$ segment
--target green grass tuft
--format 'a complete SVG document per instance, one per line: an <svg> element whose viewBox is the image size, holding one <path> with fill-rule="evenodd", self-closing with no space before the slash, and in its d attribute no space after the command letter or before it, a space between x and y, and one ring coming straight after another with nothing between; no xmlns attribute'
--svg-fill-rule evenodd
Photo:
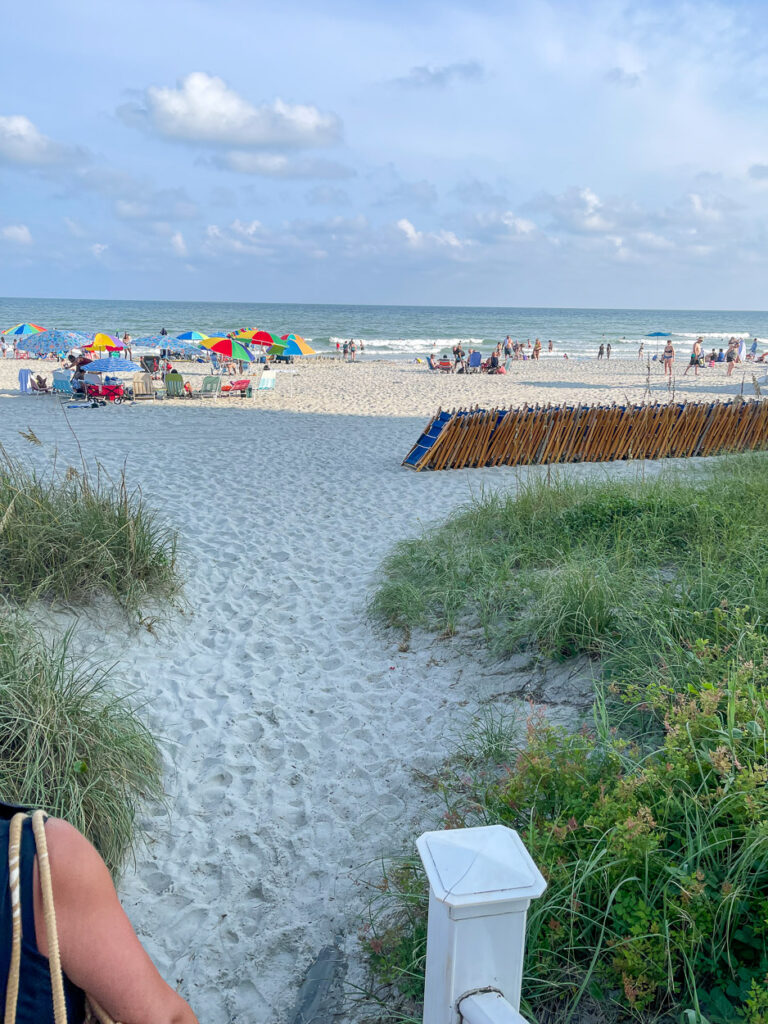
<svg viewBox="0 0 768 1024"><path fill-rule="evenodd" d="M16 616L0 618L0 792L6 801L40 807L71 822L95 845L114 874L118 873L133 842L136 814L144 801L162 797L160 756L157 746L129 698L113 695L107 684L108 669L94 671L77 662L72 653L72 634L50 642Z"/></svg>
<svg viewBox="0 0 768 1024"><path fill-rule="evenodd" d="M0 449L0 595L21 606L37 599L85 604L108 594L127 611L135 614L146 597L171 600L179 593L181 584L176 563L176 532L162 525L154 512L148 509L139 490L128 489L124 472L116 484L107 479L101 471L94 477L70 467L62 474L54 467L49 473L39 473Z"/></svg>

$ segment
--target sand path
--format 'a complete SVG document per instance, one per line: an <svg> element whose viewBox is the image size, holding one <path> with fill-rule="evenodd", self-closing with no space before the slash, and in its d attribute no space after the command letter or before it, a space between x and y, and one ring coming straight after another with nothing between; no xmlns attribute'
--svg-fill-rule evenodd
<svg viewBox="0 0 768 1024"><path fill-rule="evenodd" d="M416 475L398 464L423 424L421 420L263 412L244 419L242 412L162 405L69 413L88 459L98 459L113 473L126 461L129 478L180 532L189 613L159 626L158 638L112 628L102 659L120 658L123 678L146 699L151 727L165 739L169 812L147 820L153 840L123 884L124 904L165 977L188 997L204 1024L289 1022L300 979L319 950L340 935L348 956L355 961L356 916L364 907L365 893L357 883L370 861L411 844L422 828L436 822L437 797L425 794L411 773L433 767L476 707L483 669L474 660L433 641L400 653L396 637L377 635L365 618L374 570L395 541L442 515L483 486L512 484L512 470ZM27 459L45 460L54 444L73 462L78 454L56 398L2 402L3 440ZM16 432L31 425L44 443L43 450L24 443ZM350 1003L341 1020L354 1021L357 1011Z"/></svg>

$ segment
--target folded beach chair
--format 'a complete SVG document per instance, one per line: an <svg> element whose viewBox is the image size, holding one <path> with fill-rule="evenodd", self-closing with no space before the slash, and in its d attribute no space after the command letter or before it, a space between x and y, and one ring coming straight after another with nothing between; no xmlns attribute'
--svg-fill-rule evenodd
<svg viewBox="0 0 768 1024"><path fill-rule="evenodd" d="M72 376L72 371L68 370L54 370L52 376L52 388L55 393L71 396L73 392L71 380Z"/></svg>
<svg viewBox="0 0 768 1024"><path fill-rule="evenodd" d="M27 369L21 369L18 373L18 377L19 389L22 394L32 394L31 380L32 376L31 370Z"/></svg>
<svg viewBox="0 0 768 1024"><path fill-rule="evenodd" d="M147 372L133 374L132 384L134 401L144 400L145 399L154 400L155 396L155 389L153 384L151 375Z"/></svg>
<svg viewBox="0 0 768 1024"><path fill-rule="evenodd" d="M168 398L185 398L184 385L184 381L182 375L177 372L170 372L165 375L165 380L166 394Z"/></svg>
<svg viewBox="0 0 768 1024"><path fill-rule="evenodd" d="M479 372L482 364L482 354L478 351L473 351L470 355L467 364L467 372Z"/></svg>
<svg viewBox="0 0 768 1024"><path fill-rule="evenodd" d="M276 374L274 370L264 370L259 380L257 389L258 391L275 390Z"/></svg>
<svg viewBox="0 0 768 1024"><path fill-rule="evenodd" d="M215 399L219 397L221 393L221 379L219 376L209 375L204 377L200 391L198 394L200 398L211 398Z"/></svg>

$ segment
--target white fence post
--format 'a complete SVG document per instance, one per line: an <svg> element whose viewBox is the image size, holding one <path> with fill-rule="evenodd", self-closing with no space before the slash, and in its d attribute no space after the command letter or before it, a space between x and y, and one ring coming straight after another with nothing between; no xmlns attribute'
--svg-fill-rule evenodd
<svg viewBox="0 0 768 1024"><path fill-rule="evenodd" d="M416 842L430 885L426 975L423 1024L504 1024L522 1020L519 1015L526 918L530 900L541 895L547 884L515 831L500 825L424 833Z"/></svg>

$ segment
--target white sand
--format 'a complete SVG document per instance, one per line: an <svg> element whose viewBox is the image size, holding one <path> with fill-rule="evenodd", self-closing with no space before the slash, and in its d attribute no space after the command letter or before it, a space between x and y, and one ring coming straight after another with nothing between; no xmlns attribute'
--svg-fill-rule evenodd
<svg viewBox="0 0 768 1024"><path fill-rule="evenodd" d="M320 949L341 935L354 984L363 979L355 937L367 893L357 880L375 875L375 858L411 847L418 833L438 820L438 796L424 791L412 773L431 770L452 746L481 699L511 699L530 678L533 689L542 689L534 674L484 662L476 646L450 647L435 638L415 637L410 650L399 652L398 637L375 632L364 615L376 568L396 540L413 535L484 487L511 487L525 472L501 469L415 474L398 465L436 405L487 399L493 388L508 397L522 391L541 400L568 396L582 377L600 399L623 398L601 367L571 364L564 387L553 378L538 384L525 366L517 379L446 378L379 363L375 365L301 367L292 400L285 388L265 401L334 410L333 416L262 409L256 403L200 408L182 401L70 411L69 419L86 455L116 473L126 459L128 476L179 530L189 612L158 626L158 638L113 627L101 658L120 659L124 678L147 701L150 724L165 739L169 812L149 819L152 841L123 885L124 904L165 977L188 997L204 1024L289 1024L300 979ZM34 397L0 400L2 442L36 463L49 458L54 445L72 462L80 458L58 398ZM570 700L570 686L560 678L543 696L554 703ZM45 447L26 444L17 432L31 426ZM351 992L341 1021L360 1020ZM571 467L570 473L608 472L607 468ZM636 368L619 370L637 389ZM90 613L89 635L101 616Z"/></svg>

